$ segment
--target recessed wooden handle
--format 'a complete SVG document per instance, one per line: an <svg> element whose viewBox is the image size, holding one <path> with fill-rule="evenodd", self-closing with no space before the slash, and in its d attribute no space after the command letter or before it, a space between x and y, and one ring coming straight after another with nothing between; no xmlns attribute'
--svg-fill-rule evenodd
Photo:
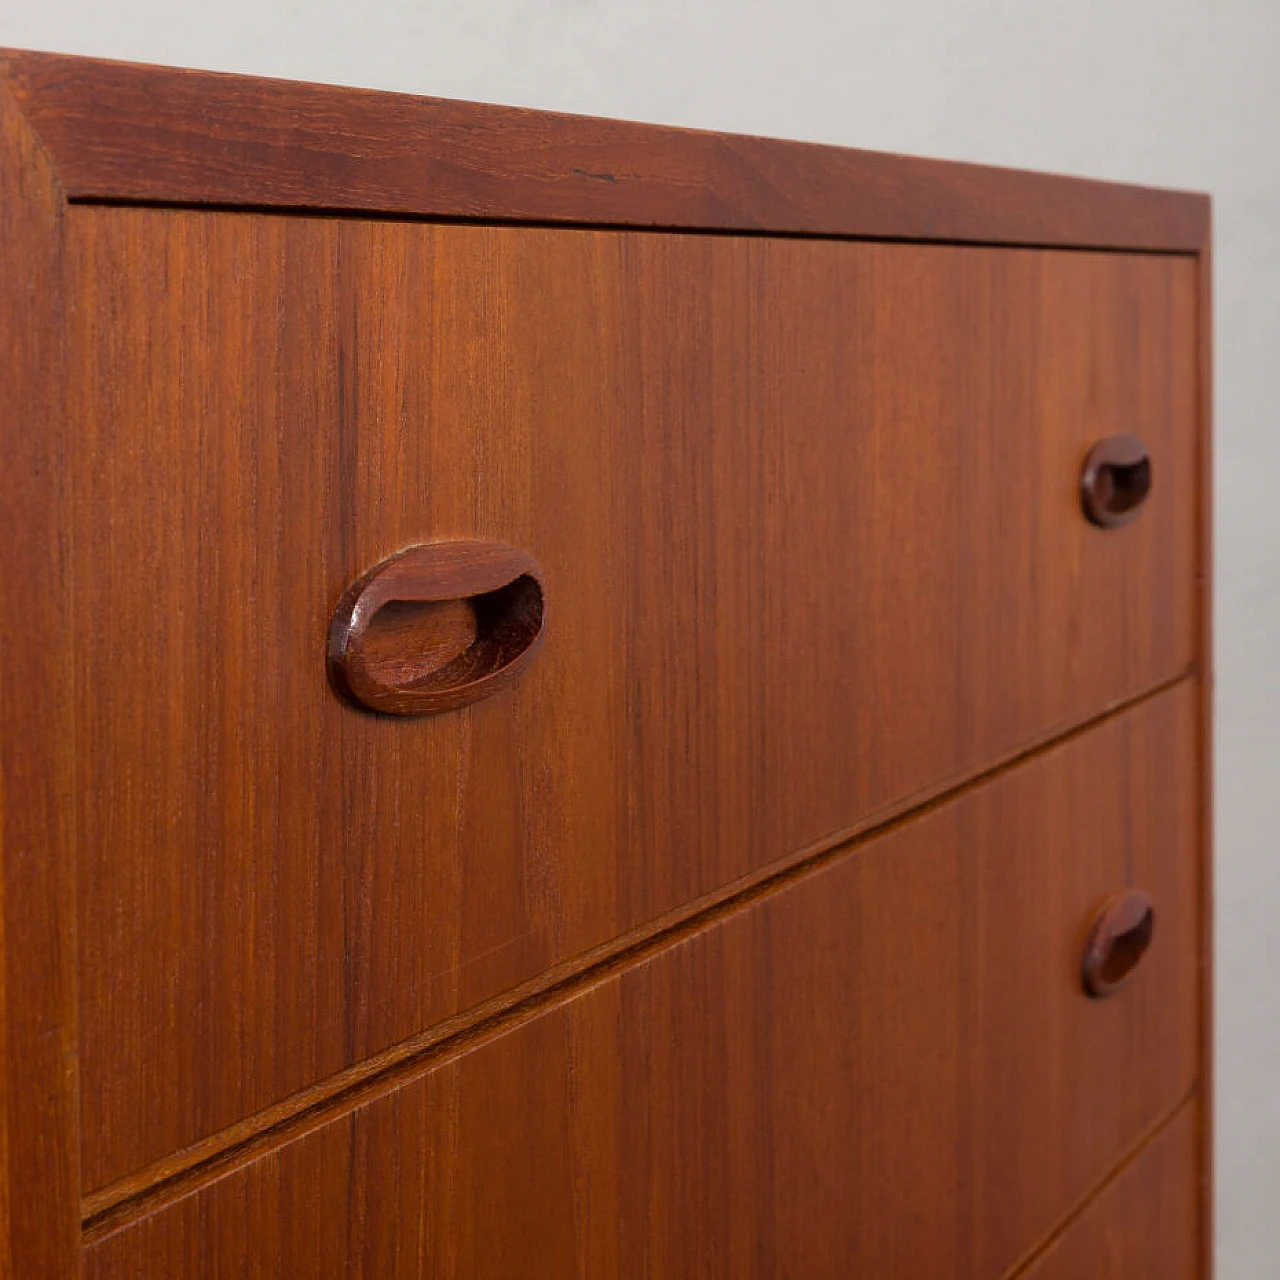
<svg viewBox="0 0 1280 1280"><path fill-rule="evenodd" d="M349 586L335 610L329 632L328 671L336 691L365 708L400 715L424 715L455 709L489 696L509 684L529 664L542 638L545 611L541 576L537 564L527 553L498 542L443 542L412 547L376 565Z"/></svg>
<svg viewBox="0 0 1280 1280"><path fill-rule="evenodd" d="M1090 928L1084 952L1082 973L1084 989L1091 996L1099 998L1111 995L1127 982L1147 951L1152 939L1154 923L1154 910L1150 899L1142 892L1131 890L1112 895L1099 909Z"/></svg>
<svg viewBox="0 0 1280 1280"><path fill-rule="evenodd" d="M1082 506L1089 520L1102 527L1111 528L1123 525L1138 515L1150 491L1152 480L1151 461L1145 445L1135 435L1115 435L1102 440L1092 447L1085 459L1081 479Z"/></svg>

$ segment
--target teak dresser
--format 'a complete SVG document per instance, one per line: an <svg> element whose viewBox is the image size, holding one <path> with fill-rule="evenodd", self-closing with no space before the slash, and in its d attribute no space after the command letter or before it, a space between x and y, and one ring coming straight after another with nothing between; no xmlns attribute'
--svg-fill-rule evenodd
<svg viewBox="0 0 1280 1280"><path fill-rule="evenodd" d="M224 1278L798 1280L1187 1280L1209 1274L1209 203L1205 197L775 141L26 53L0 54L2 720L1 1263L15 1280Z"/></svg>

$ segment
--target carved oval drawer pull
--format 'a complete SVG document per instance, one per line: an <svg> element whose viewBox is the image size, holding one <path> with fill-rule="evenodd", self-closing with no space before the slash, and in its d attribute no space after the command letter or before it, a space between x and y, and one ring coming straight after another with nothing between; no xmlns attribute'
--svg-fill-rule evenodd
<svg viewBox="0 0 1280 1280"><path fill-rule="evenodd" d="M1094 524L1109 528L1123 525L1138 515L1149 494L1152 481L1152 468L1148 451L1140 439L1133 435L1115 435L1102 440L1092 447L1085 459L1081 480L1081 494L1084 513Z"/></svg>
<svg viewBox="0 0 1280 1280"><path fill-rule="evenodd" d="M1090 928L1083 957L1083 985L1088 995L1100 998L1111 995L1127 982L1148 950L1153 935L1154 911L1150 899L1142 892L1130 890L1113 895L1099 909Z"/></svg>
<svg viewBox="0 0 1280 1280"><path fill-rule="evenodd" d="M444 542L414 546L379 563L350 585L336 608L329 631L328 666L331 683L339 693L367 709L401 715L423 715L460 708L505 688L529 664L542 638L544 619L543 589L538 565L526 552L496 542Z"/></svg>

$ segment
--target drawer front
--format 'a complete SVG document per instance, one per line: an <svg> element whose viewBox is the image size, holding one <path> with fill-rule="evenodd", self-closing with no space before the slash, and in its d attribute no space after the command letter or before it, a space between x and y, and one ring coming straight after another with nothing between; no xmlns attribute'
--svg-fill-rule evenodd
<svg viewBox="0 0 1280 1280"><path fill-rule="evenodd" d="M1200 1118L1197 1104L1188 1104L1082 1213L1077 1221L1032 1264L1021 1273L1020 1280L1182 1280L1195 1280L1202 1276L1201 1207L1199 1187L1198 1133Z"/></svg>
<svg viewBox="0 0 1280 1280"><path fill-rule="evenodd" d="M147 1276L524 1276L603 1277L989 1277L996 1280L1054 1228L1142 1135L1186 1098L1195 1078L1197 1045L1195 685L1186 683L835 859L668 947L476 1042L396 1087L89 1247L89 1280ZM1097 906L1126 886L1149 894L1157 920L1150 946L1126 985L1102 1001L1083 995L1080 959Z"/></svg>
<svg viewBox="0 0 1280 1280"><path fill-rule="evenodd" d="M92 1191L582 953L780 861L831 843L928 791L1187 669L1193 658L1193 263L1172 257L458 226L86 207L68 213L76 310L68 379L81 446L70 462L76 514L69 541L75 605L83 1174ZM341 702L326 682L325 649L334 605L352 580L401 546L452 539L500 540L534 557L545 589L545 639L519 680L483 702L422 719L374 716ZM1150 449L1155 485L1139 519L1114 530L1087 523L1078 496L1082 458L1098 438L1137 433Z"/></svg>

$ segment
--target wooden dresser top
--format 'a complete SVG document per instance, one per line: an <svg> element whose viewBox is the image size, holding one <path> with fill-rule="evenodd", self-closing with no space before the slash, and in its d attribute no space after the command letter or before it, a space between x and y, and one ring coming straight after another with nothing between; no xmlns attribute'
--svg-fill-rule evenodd
<svg viewBox="0 0 1280 1280"><path fill-rule="evenodd" d="M1208 233L1209 199L1201 195L834 147L446 100L18 51L0 51L0 75L45 149L68 200L368 213L431 218L1190 253L1200 252Z"/></svg>

